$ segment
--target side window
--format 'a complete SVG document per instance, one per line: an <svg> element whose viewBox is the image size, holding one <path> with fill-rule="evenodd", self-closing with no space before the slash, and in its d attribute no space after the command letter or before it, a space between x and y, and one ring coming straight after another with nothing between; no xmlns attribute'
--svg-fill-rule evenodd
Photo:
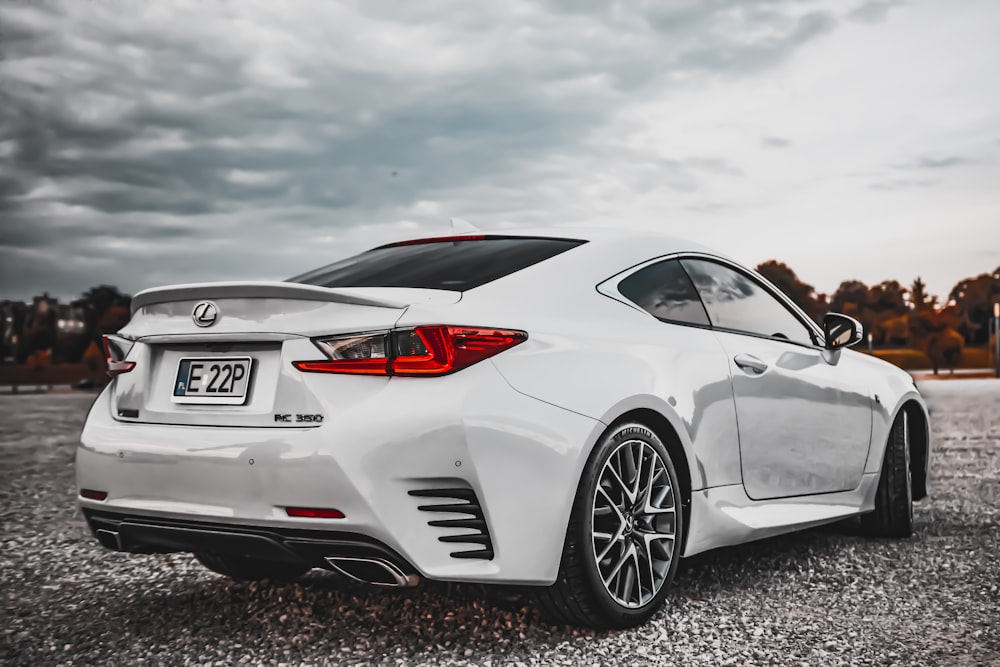
<svg viewBox="0 0 1000 667"><path fill-rule="evenodd" d="M678 260L667 260L646 267L630 275L618 284L618 289L621 294L660 320L709 326L709 319L695 289L683 268Z"/></svg>
<svg viewBox="0 0 1000 667"><path fill-rule="evenodd" d="M749 276L717 263L695 259L683 259L682 262L704 303L713 326L771 337L782 338L795 342L810 345L814 344L813 336L808 328L783 304Z"/></svg>

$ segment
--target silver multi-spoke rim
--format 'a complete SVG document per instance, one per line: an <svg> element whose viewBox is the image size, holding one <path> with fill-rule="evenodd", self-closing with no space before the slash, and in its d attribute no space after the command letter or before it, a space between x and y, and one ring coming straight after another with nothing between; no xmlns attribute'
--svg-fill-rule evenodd
<svg viewBox="0 0 1000 667"><path fill-rule="evenodd" d="M676 493L662 457L649 443L637 439L622 442L608 458L601 471L593 498L593 553L598 572L606 590L618 604L630 608L640 607L650 602L660 590L669 572L673 556L676 530Z"/></svg>

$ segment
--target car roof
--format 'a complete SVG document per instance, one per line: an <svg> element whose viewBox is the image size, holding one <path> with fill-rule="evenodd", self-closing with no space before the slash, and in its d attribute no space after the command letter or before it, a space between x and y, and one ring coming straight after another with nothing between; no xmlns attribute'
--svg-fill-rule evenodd
<svg viewBox="0 0 1000 667"><path fill-rule="evenodd" d="M695 253L729 259L717 251L690 240L658 231L565 224L561 225L507 227L502 229L472 230L450 235L399 241L399 245L424 242L502 238L548 238L585 241L584 243L548 259L476 288L479 293L508 292L515 294L531 285L546 284L553 290L568 290L593 289L595 285L640 264L680 253Z"/></svg>
<svg viewBox="0 0 1000 667"><path fill-rule="evenodd" d="M439 237L450 239L481 236L494 237L536 237L584 240L594 244L606 251L615 250L625 255L649 258L679 252L696 252L725 257L716 250L686 238L653 230L647 230L577 225L551 225L547 226L522 226L466 232ZM422 238L433 239L438 237L414 237L414 241Z"/></svg>

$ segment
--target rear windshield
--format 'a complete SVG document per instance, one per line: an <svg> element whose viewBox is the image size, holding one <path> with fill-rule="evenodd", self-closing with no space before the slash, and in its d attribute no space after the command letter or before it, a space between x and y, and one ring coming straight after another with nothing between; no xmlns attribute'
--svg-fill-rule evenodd
<svg viewBox="0 0 1000 667"><path fill-rule="evenodd" d="M566 251L584 242L579 240L552 238L486 236L473 239L401 243L380 247L295 277L287 281L326 287L402 287L465 291L516 272Z"/></svg>

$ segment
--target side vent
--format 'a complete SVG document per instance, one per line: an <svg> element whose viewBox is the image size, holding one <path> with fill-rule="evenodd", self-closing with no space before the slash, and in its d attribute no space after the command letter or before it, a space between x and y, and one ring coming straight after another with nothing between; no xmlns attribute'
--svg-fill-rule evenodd
<svg viewBox="0 0 1000 667"><path fill-rule="evenodd" d="M471 550L456 551L449 554L454 558L492 560L494 556L493 546L486 521L479 501L474 491L469 488L444 488L442 489L422 489L409 491L409 495L420 498L425 498L443 501L435 504L420 505L418 509L425 512L448 514L462 514L468 516L460 518L436 519L428 521L428 526L446 528L459 528L471 531L467 533L443 535L438 538L440 542L476 546Z"/></svg>

